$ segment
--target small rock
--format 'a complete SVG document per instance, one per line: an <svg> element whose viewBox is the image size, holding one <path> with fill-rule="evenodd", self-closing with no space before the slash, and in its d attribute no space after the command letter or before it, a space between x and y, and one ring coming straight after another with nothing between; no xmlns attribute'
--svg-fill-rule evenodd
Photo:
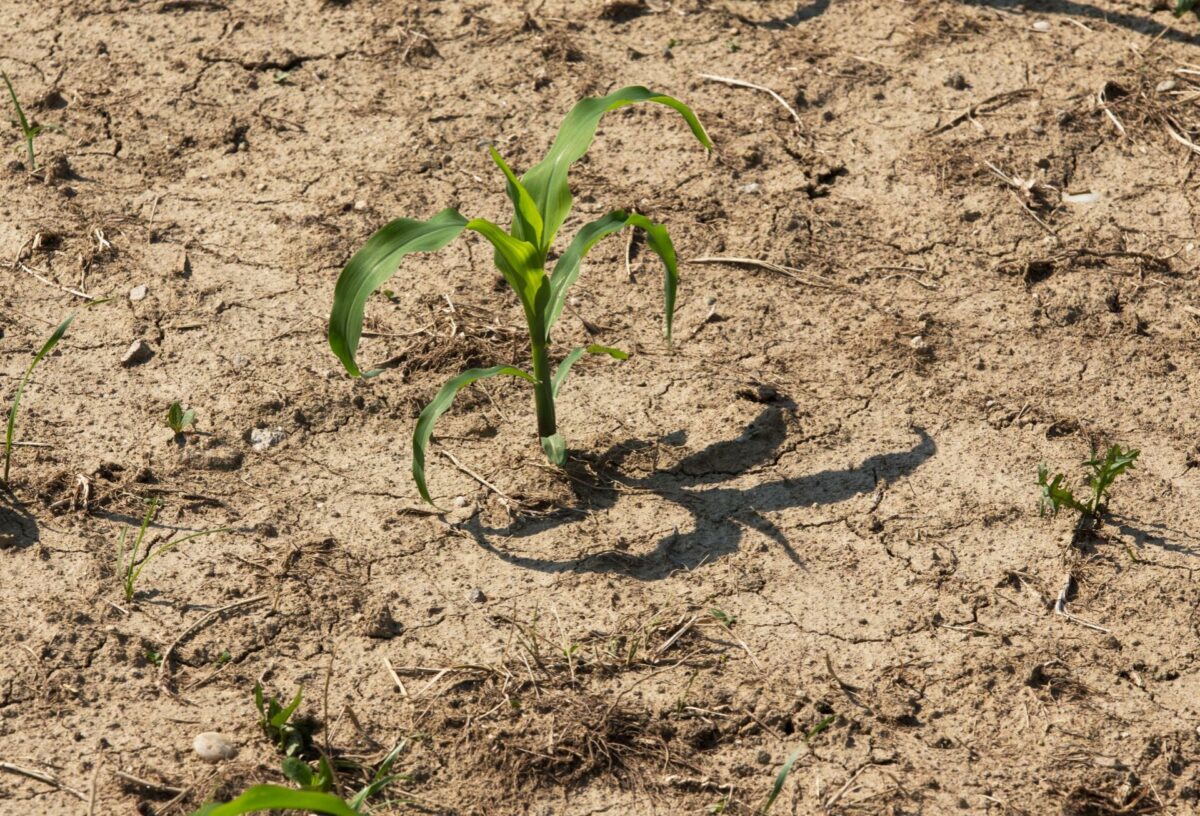
<svg viewBox="0 0 1200 816"><path fill-rule="evenodd" d="M919 351L925 349L927 344L924 337L919 335L912 338L909 343L911 348Z"/></svg>
<svg viewBox="0 0 1200 816"><path fill-rule="evenodd" d="M487 597L480 587L474 587L469 594L469 600L473 603L482 604L487 602Z"/></svg>
<svg viewBox="0 0 1200 816"><path fill-rule="evenodd" d="M145 285L137 285L130 290L128 298L131 302L137 302L145 299L148 293L148 287Z"/></svg>
<svg viewBox="0 0 1200 816"><path fill-rule="evenodd" d="M43 174L45 184L53 184L54 182L68 179L73 176L73 172L67 159L62 156L56 156L44 165Z"/></svg>
<svg viewBox="0 0 1200 816"><path fill-rule="evenodd" d="M1159 93L1165 93L1174 90L1177 86L1177 82L1173 79L1168 79L1157 84L1154 90Z"/></svg>
<svg viewBox="0 0 1200 816"><path fill-rule="evenodd" d="M945 85L955 90L964 90L970 87L964 75L959 72L953 72L945 79Z"/></svg>
<svg viewBox="0 0 1200 816"><path fill-rule="evenodd" d="M768 765L771 761L771 754L765 750L760 750L756 756L756 762L761 765Z"/></svg>
<svg viewBox="0 0 1200 816"><path fill-rule="evenodd" d="M1051 30L1051 23L1046 20L1037 20L1032 25L1032 30L1039 32L1047 32Z"/></svg>
<svg viewBox="0 0 1200 816"><path fill-rule="evenodd" d="M353 207L354 211L359 212L365 212L368 208L368 203L364 200L355 200Z"/></svg>
<svg viewBox="0 0 1200 816"><path fill-rule="evenodd" d="M193 747L198 756L203 760L210 763L216 763L234 758L237 754L237 748L224 736L215 732L205 732L196 736L193 743Z"/></svg>
<svg viewBox="0 0 1200 816"><path fill-rule="evenodd" d="M281 428L278 427L269 429L263 428L257 428L250 431L250 441L252 449L257 452L263 452L283 441L286 437L286 432Z"/></svg>
<svg viewBox="0 0 1200 816"><path fill-rule="evenodd" d="M464 495L460 495L455 497L452 501L452 505L456 508L462 508L466 507L468 503L468 499Z"/></svg>
<svg viewBox="0 0 1200 816"><path fill-rule="evenodd" d="M138 340L133 342L122 357L120 362L123 367L131 367L148 361L154 354L153 350L149 344L143 340Z"/></svg>
<svg viewBox="0 0 1200 816"><path fill-rule="evenodd" d="M737 188L740 192L752 194L757 193L761 190L761 185L756 182L752 182L740 186Z"/></svg>
<svg viewBox="0 0 1200 816"><path fill-rule="evenodd" d="M174 274L185 278L190 277L192 270L190 260L186 251L181 251L176 261L174 269Z"/></svg>

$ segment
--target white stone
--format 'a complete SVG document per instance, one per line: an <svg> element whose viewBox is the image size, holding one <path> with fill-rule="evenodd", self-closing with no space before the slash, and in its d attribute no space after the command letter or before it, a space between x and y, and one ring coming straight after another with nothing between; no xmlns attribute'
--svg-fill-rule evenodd
<svg viewBox="0 0 1200 816"><path fill-rule="evenodd" d="M139 285L132 288L129 293L128 297L131 302L137 302L145 299L148 293L148 287L145 285Z"/></svg>
<svg viewBox="0 0 1200 816"><path fill-rule="evenodd" d="M1155 89L1157 93L1165 93L1174 90L1177 86L1177 82L1173 79L1167 79L1158 84Z"/></svg>
<svg viewBox="0 0 1200 816"><path fill-rule="evenodd" d="M234 758L237 754L237 749L229 739L216 732L205 732L197 735L193 742L193 747L198 756L203 760L210 763L216 763Z"/></svg>
<svg viewBox="0 0 1200 816"><path fill-rule="evenodd" d="M1040 32L1047 32L1051 30L1051 22L1044 20L1037 20L1032 25L1033 30Z"/></svg>
<svg viewBox="0 0 1200 816"><path fill-rule="evenodd" d="M283 429L278 427L273 429L260 428L256 428L250 431L250 440L253 451L262 452L280 443L286 438L286 434Z"/></svg>
<svg viewBox="0 0 1200 816"><path fill-rule="evenodd" d="M150 359L153 355L153 351L149 344L143 340L136 340L130 346L122 357L120 362L123 367L130 367L142 363Z"/></svg>

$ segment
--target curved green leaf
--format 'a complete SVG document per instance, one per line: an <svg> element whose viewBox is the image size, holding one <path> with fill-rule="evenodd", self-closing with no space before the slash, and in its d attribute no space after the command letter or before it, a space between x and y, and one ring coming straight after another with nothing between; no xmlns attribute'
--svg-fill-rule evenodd
<svg viewBox="0 0 1200 816"><path fill-rule="evenodd" d="M630 86L603 97L590 97L579 101L566 116L546 157L523 176L522 181L536 203L543 219L543 229L540 247L543 251L548 248L571 208L572 198L568 183L569 166L585 154L594 138L598 123L605 113L626 105L648 101L666 105L676 110L685 118L692 132L705 148L712 150L712 144L702 125L688 106L672 97L658 94L639 86Z"/></svg>
<svg viewBox="0 0 1200 816"><path fill-rule="evenodd" d="M477 380L502 375L519 377L535 383L535 378L523 370L510 366L501 365L485 369L470 369L458 375L445 383L433 399L420 413L414 432L412 472L422 499L431 505L437 506L430 497L425 478L425 452L432 437L433 427L436 421L450 406L458 391Z"/></svg>
<svg viewBox="0 0 1200 816"><path fill-rule="evenodd" d="M18 386L8 415L5 435L4 456L3 483L8 485L12 450L14 445L15 427L16 419L21 398L35 367L50 353L63 337L76 316L72 314L59 325L37 353L26 370Z"/></svg>
<svg viewBox="0 0 1200 816"><path fill-rule="evenodd" d="M572 366L586 354L604 354L621 361L628 360L628 354L618 349L593 344L585 347L578 347L569 352L556 369L553 379L553 395L557 398L559 391L566 379Z"/></svg>
<svg viewBox="0 0 1200 816"><path fill-rule="evenodd" d="M353 809L340 798L331 794L295 790L273 785L258 785L249 788L235 799L227 803L211 803L196 811L192 816L237 816L269 810L294 810L324 814L328 816L362 816L359 812Z"/></svg>
<svg viewBox="0 0 1200 816"><path fill-rule="evenodd" d="M560 434L556 433L549 436L540 437L540 442L544 452L550 462L556 466L562 467L566 460L566 449L565 440Z"/></svg>
<svg viewBox="0 0 1200 816"><path fill-rule="evenodd" d="M646 231L649 248L660 257L664 264L664 313L665 335L669 342L672 335L674 309L679 276L677 258L672 242L665 228L640 214L618 210L607 214L581 228L556 263L550 279L551 291L545 319L547 343L552 328L564 309L568 291L577 279L583 258L599 240L629 225L638 227Z"/></svg>
<svg viewBox="0 0 1200 816"><path fill-rule="evenodd" d="M509 197L514 206L514 218L512 226L512 233L514 237L524 240L540 248L543 229L543 220L535 202L528 191L506 163L503 158L494 147L489 147L492 159L500 167L507 179L506 190Z"/></svg>
<svg viewBox="0 0 1200 816"><path fill-rule="evenodd" d="M379 369L363 373L358 367L355 356L361 335L365 304L370 295L395 273L404 255L415 252L432 252L444 247L467 227L468 221L453 208L446 208L426 222L409 219L396 219L378 230L348 262L337 280L328 331L330 347L352 377L370 377L381 373Z"/></svg>

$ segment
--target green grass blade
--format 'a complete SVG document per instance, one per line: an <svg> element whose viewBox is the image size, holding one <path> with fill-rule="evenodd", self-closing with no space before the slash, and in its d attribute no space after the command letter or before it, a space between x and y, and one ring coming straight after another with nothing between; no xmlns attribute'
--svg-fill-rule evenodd
<svg viewBox="0 0 1200 816"><path fill-rule="evenodd" d="M277 729L281 728L286 724L293 714L298 708L302 700L302 689L299 689L294 697L286 707L277 712L274 716L270 718L270 725Z"/></svg>
<svg viewBox="0 0 1200 816"><path fill-rule="evenodd" d="M37 353L27 369L19 384L8 415L5 437L3 484L8 485L11 459L14 441L16 419L21 398L29 380L35 368L54 348L62 338L77 315L72 314L59 325Z"/></svg>
<svg viewBox="0 0 1200 816"><path fill-rule="evenodd" d="M209 804L195 812L192 816L237 816L269 810L293 810L323 814L330 816L362 816L340 798L331 794L295 790L273 785L259 785L249 788L231 802Z"/></svg>
<svg viewBox="0 0 1200 816"><path fill-rule="evenodd" d="M666 337L670 341L679 278L677 257L671 240L665 228L638 214L618 210L609 213L581 228L555 264L551 278L551 291L545 319L547 343L552 328L564 309L569 289L578 278L583 258L599 240L618 231L628 225L639 227L646 232L649 246L661 259L664 265L664 320Z"/></svg>
<svg viewBox="0 0 1200 816"><path fill-rule="evenodd" d="M526 241L540 248L543 230L543 220L531 195L494 147L489 147L490 153L493 160L502 170L507 180L506 191L514 206L514 217L512 231L513 236Z"/></svg>
<svg viewBox="0 0 1200 816"><path fill-rule="evenodd" d="M444 247L467 227L467 220L453 208L447 208L425 222L409 219L396 219L378 230L351 259L341 273L336 285L328 332L330 347L352 377L373 377L381 371L375 370L364 373L359 369L355 356L361 336L365 304L370 295L396 272L405 255L415 252L434 252Z"/></svg>
<svg viewBox="0 0 1200 816"><path fill-rule="evenodd" d="M594 344L584 347L578 347L569 352L556 369L553 379L553 393L556 398L569 373L572 366L586 354L604 354L620 361L628 360L628 354L618 349Z"/></svg>
<svg viewBox="0 0 1200 816"><path fill-rule="evenodd" d="M470 369L447 381L420 414L414 431L412 472L422 499L430 505L437 507L430 496L425 479L425 470L426 450L431 439L435 422L450 406L458 392L463 388L478 380L500 375L519 377L535 383L535 378L523 370L510 366L501 365L485 369Z"/></svg>
<svg viewBox="0 0 1200 816"><path fill-rule="evenodd" d="M30 171L36 170L33 140L40 131L39 127L31 127L20 104L14 88L6 73L0 71L0 75L3 79L9 92L18 120L22 135L26 143L30 167Z"/></svg>
<svg viewBox="0 0 1200 816"><path fill-rule="evenodd" d="M569 166L585 154L593 141L599 122L605 113L626 105L649 101L665 105L674 109L683 116L696 138L708 149L712 150L712 144L702 125L688 106L672 97L655 93L643 87L630 86L603 97L590 97L579 101L568 114L545 158L525 174L522 181L536 202L544 223L541 250L548 248L571 208L572 198L568 183Z"/></svg>
<svg viewBox="0 0 1200 816"><path fill-rule="evenodd" d="M826 729L835 719L835 715L829 715L823 719L804 736L804 743L789 756L776 778L770 794L759 811L760 816L765 816L781 793L794 764L806 749L808 744L811 739Z"/></svg>

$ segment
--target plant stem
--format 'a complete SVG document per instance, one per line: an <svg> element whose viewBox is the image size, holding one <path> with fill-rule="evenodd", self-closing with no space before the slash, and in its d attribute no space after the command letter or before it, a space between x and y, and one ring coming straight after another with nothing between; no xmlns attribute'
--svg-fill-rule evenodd
<svg viewBox="0 0 1200 816"><path fill-rule="evenodd" d="M532 350L533 373L537 381L535 385L535 403L538 425L538 435L543 438L555 435L557 431L552 376L549 361L547 345L534 340L531 345Z"/></svg>

